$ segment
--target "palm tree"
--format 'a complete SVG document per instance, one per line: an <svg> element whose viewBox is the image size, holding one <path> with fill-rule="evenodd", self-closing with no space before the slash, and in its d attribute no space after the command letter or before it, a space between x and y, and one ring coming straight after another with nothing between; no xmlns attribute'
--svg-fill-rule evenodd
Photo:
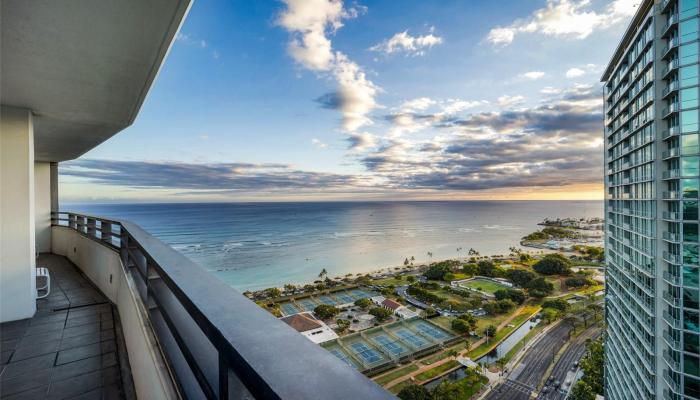
<svg viewBox="0 0 700 400"><path fill-rule="evenodd" d="M447 353L448 356L454 359L459 355L459 353L458 351L454 349L450 349Z"/></svg>
<svg viewBox="0 0 700 400"><path fill-rule="evenodd" d="M413 256L411 256L410 261L411 261L410 263L412 266L415 260L415 257Z"/></svg>
<svg viewBox="0 0 700 400"><path fill-rule="evenodd" d="M321 278L322 278L327 275L327 271L324 267L319 274L318 277Z"/></svg>
<svg viewBox="0 0 700 400"><path fill-rule="evenodd" d="M429 251L428 250L427 255L429 258L430 262L432 262L433 253Z"/></svg>

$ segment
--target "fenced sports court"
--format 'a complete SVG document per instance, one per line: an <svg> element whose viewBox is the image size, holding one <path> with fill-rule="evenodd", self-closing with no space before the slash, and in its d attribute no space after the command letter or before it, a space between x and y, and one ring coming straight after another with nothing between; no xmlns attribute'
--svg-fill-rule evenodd
<svg viewBox="0 0 700 400"><path fill-rule="evenodd" d="M397 363L434 352L445 346L460 340L460 338L433 324L426 320L418 318L413 318L374 328L350 335L322 344L322 346L347 364L367 374L372 374L388 368Z"/></svg>
<svg viewBox="0 0 700 400"><path fill-rule="evenodd" d="M360 298L370 298L379 294L365 289L355 288L357 289L348 289L335 292L291 299L291 300L280 304L280 309L283 315L286 316L307 311L313 311L319 304L325 304L338 307L350 305Z"/></svg>

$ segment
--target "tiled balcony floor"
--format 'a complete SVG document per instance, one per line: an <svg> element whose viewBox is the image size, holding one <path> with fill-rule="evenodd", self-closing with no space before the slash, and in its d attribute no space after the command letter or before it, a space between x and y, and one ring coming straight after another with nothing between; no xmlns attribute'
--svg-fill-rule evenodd
<svg viewBox="0 0 700 400"><path fill-rule="evenodd" d="M0 324L0 399L130 399L134 397L117 313L105 296L90 283L69 260L63 257L49 254L39 256L36 265L50 269L52 286L50 297L36 301L38 310L33 318Z"/></svg>

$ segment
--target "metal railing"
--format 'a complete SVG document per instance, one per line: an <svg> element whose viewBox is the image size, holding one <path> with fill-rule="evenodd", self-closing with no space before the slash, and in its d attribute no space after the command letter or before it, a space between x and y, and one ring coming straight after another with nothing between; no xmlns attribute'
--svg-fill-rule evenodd
<svg viewBox="0 0 700 400"><path fill-rule="evenodd" d="M123 265L133 278L161 350L181 396L190 399L314 399L318 398L347 399L394 399L391 394L282 322L194 262L131 222L74 213L59 212L52 215L52 224L75 230L85 236L119 252Z"/></svg>

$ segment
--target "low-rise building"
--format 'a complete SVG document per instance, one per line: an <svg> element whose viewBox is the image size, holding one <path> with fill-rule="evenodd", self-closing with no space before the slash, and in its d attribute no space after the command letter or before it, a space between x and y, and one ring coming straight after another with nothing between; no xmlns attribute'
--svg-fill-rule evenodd
<svg viewBox="0 0 700 400"><path fill-rule="evenodd" d="M293 328L313 342L319 344L338 338L338 335L322 321L316 319L308 312L304 312L280 318L281 320Z"/></svg>

